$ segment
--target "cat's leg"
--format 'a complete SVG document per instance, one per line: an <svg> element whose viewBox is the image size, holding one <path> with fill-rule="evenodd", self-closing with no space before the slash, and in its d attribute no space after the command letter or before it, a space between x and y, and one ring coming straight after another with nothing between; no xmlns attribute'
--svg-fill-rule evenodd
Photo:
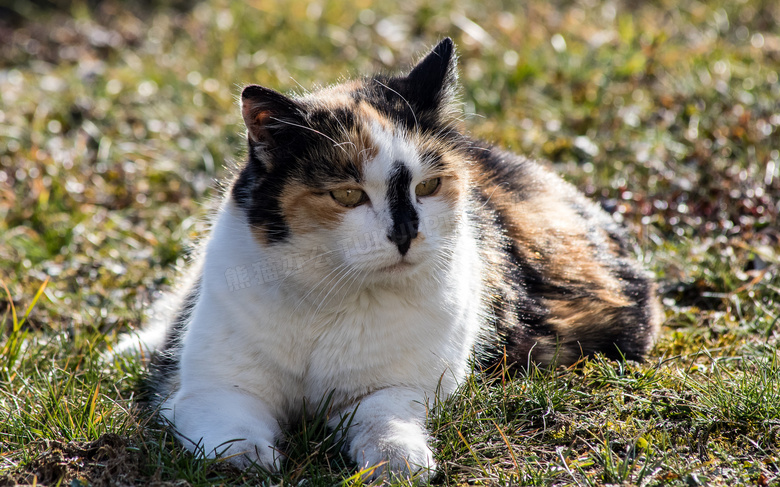
<svg viewBox="0 0 780 487"><path fill-rule="evenodd" d="M187 449L197 454L203 454L209 458L214 458L218 455L240 468L245 468L255 463L270 471L277 471L282 456L275 447L276 440L280 437L280 426L267 404L259 398L241 391L215 387L209 390L181 391L161 406L161 414L174 425L177 435Z"/></svg>
<svg viewBox="0 0 780 487"><path fill-rule="evenodd" d="M369 481L385 476L398 476L426 481L435 473L436 465L429 445L426 427L426 399L420 391L397 387L389 387L372 393L362 398L358 404L346 409L330 421L331 427L335 427L341 422L344 426L348 425L345 444L349 454L361 470L376 468L366 476Z"/></svg>

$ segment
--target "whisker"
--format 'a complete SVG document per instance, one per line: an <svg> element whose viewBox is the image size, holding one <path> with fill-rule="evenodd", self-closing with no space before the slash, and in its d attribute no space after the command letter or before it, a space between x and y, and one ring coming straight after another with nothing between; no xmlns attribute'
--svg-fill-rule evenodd
<svg viewBox="0 0 780 487"><path fill-rule="evenodd" d="M333 143L335 147L338 147L347 152L345 148L341 146L338 142L329 136L315 129L310 127L285 120L277 118L272 118L272 120L288 125L293 126L307 130L317 134L327 139Z"/></svg>
<svg viewBox="0 0 780 487"><path fill-rule="evenodd" d="M331 295L341 290L345 283L345 279L355 270L348 266L345 268L345 272L340 274L337 279L334 285L330 289L327 293L322 299L312 313L312 317L313 316L319 313L322 308L326 303ZM334 287L339 284L338 288Z"/></svg>
<svg viewBox="0 0 780 487"><path fill-rule="evenodd" d="M320 280L317 284L313 285L309 291L299 300L299 304L295 306L294 312L298 310L301 305L305 303L307 298L316 290L320 291L315 298L315 303L319 297L322 293L324 289L320 287L324 281L331 277L335 275L331 280L331 282L345 269L348 267L348 263L343 263L333 269Z"/></svg>
<svg viewBox="0 0 780 487"><path fill-rule="evenodd" d="M409 108L414 119L415 123L415 127L419 128L419 124L415 113L413 108L406 98L401 95L400 93L378 80L374 79L375 82L380 85L399 96L406 104Z"/></svg>

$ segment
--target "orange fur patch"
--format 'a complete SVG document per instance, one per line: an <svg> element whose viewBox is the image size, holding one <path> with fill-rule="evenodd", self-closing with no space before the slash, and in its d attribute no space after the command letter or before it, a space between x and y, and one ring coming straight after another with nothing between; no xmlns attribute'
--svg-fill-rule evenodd
<svg viewBox="0 0 780 487"><path fill-rule="evenodd" d="M612 276L604 262L597 260L592 244L587 237L586 221L572 210L563 198L574 190L569 185L540 169L531 185L522 197L509 193L501 184L488 183L485 192L506 218L506 230L509 237L516 241L516 246L530 264L536 267L553 282L567 287L578 285L585 287L601 301L601 306L612 307L628 306L631 302L622 294L620 282Z"/></svg>
<svg viewBox="0 0 780 487"><path fill-rule="evenodd" d="M312 193L308 187L298 182L292 182L286 186L279 199L282 210L286 217L286 221L292 232L296 234L304 234L322 228L335 229L342 218L342 214L349 209L336 204L329 195L321 195Z"/></svg>
<svg viewBox="0 0 780 487"><path fill-rule="evenodd" d="M390 133L394 133L396 129L395 125L389 120L383 116L371 105L365 102L361 102L358 106L356 112L364 123L368 124L372 123L376 123L384 130Z"/></svg>

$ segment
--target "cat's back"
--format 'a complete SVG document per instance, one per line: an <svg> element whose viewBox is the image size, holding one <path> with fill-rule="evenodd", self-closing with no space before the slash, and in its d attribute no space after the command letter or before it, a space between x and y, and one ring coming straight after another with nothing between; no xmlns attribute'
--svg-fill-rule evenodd
<svg viewBox="0 0 780 487"><path fill-rule="evenodd" d="M623 228L597 204L538 162L476 141L471 148L475 186L476 210L483 225L485 257L500 269L488 277L489 285L500 299L492 303L496 326L505 339L510 359L524 363L530 360L542 363L571 363L581 356L599 352L613 358L643 359L651 346L660 320L653 282L637 262Z"/></svg>
<svg viewBox="0 0 780 487"><path fill-rule="evenodd" d="M612 255L623 257L627 255L625 230L597 204L586 197L577 189L557 175L540 162L484 143L472 144L472 158L475 167L474 180L477 197L485 207L496 213L507 234L522 248L530 248L548 258L556 257L561 244L571 251L572 241L561 241L565 238L575 238L578 242L587 246L598 245L598 252L594 255L591 248L588 254L594 257Z"/></svg>

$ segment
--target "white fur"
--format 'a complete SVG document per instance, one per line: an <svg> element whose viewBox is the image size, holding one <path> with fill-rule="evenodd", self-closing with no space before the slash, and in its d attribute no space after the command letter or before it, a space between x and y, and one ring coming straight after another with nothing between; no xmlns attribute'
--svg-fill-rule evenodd
<svg viewBox="0 0 780 487"><path fill-rule="evenodd" d="M268 246L260 244L252 234L242 213L228 197L219 213L204 252L201 292L183 337L178 389L162 403L162 414L173 423L185 446L209 456L224 454L240 466L253 461L269 469L277 468L280 455L275 448L282 426L300 416L304 400L314 406L332 393L332 426L344 415L356 414L347 432L349 453L363 469L385 462L386 471L407 476L418 470L425 480L436 469L425 428L426 403L437 394L450 395L466 374L468 359L478 334L481 287L481 268L473 229L459 219L464 212L434 195L415 202L421 221L420 233L404 258L385 236L392 223L385 196L386 182L395 161L404 161L413 173L411 188L429 176L413 146L400 137L373 127L379 155L367 163L364 188L372 202L349 210L337 230L316 230L302 235L292 234L288 242ZM301 257L298 267L283 278L231 290L226 277L231 269L246 269L254 276L252 264L284 262L292 252ZM384 474L381 467L372 476Z"/></svg>

